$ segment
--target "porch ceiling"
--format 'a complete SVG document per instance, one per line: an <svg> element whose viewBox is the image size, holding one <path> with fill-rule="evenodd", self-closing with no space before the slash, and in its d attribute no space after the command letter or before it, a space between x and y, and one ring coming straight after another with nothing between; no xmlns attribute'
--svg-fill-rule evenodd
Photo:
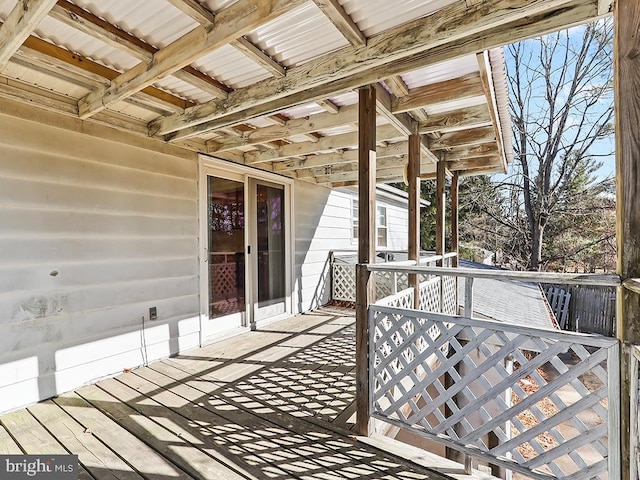
<svg viewBox="0 0 640 480"><path fill-rule="evenodd" d="M150 0L143 2L74 0L0 0L0 96L145 135L218 157L314 183L337 187L357 183L357 97L353 89L375 82L378 89L378 182L401 181L407 152L406 136L413 132L423 133L422 174L426 179L435 176L435 161L446 160L449 170L466 175L504 171L511 158L510 130L504 64L500 45L609 14L609 0L376 0Z"/></svg>

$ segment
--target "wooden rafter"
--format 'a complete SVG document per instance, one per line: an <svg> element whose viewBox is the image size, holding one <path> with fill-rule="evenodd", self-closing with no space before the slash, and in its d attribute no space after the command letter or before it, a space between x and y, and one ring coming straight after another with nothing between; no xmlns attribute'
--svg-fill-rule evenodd
<svg viewBox="0 0 640 480"><path fill-rule="evenodd" d="M321 167L354 163L358 161L358 153L356 149L338 152L314 155L300 159L291 159L274 164L274 171L281 172L293 170L299 171ZM407 151L407 142L399 142L383 147L376 148L376 156L379 160L392 157L402 157L406 155Z"/></svg>
<svg viewBox="0 0 640 480"><path fill-rule="evenodd" d="M229 44L237 49L271 73L276 77L281 77L285 75L285 68L245 37L239 37ZM215 20L215 14L207 9L196 0L169 0L171 4L202 25L207 26L213 24Z"/></svg>
<svg viewBox="0 0 640 480"><path fill-rule="evenodd" d="M359 28L346 12L340 3L336 0L314 0L314 2L322 11L325 15L336 27L352 46L362 46L366 44L367 39Z"/></svg>
<svg viewBox="0 0 640 480"><path fill-rule="evenodd" d="M210 24L214 22L215 15L196 0L166 0L185 14L202 25Z"/></svg>
<svg viewBox="0 0 640 480"><path fill-rule="evenodd" d="M593 3L585 0L490 0L481 6L468 9L464 1L459 1L427 17L385 32L368 40L367 47L347 47L289 70L285 81L277 80L263 81L232 93L226 102L212 101L194 108L188 114L162 118L150 123L150 134L168 134L166 140L185 138L248 118L301 103L329 97L339 92L451 58L510 42L534 34L540 33L541 29L553 29L555 25L564 25L595 16Z"/></svg>
<svg viewBox="0 0 640 480"><path fill-rule="evenodd" d="M407 96L397 98L393 103L392 108L393 113L400 113L410 111L431 104L441 103L454 100L459 100L472 97L481 96L485 94L481 77L477 74L469 74L458 78L427 85L410 90Z"/></svg>
<svg viewBox="0 0 640 480"><path fill-rule="evenodd" d="M0 71L4 70L10 59L41 21L55 5L56 0L22 0L17 2L0 28Z"/></svg>
<svg viewBox="0 0 640 480"><path fill-rule="evenodd" d="M429 116L425 121L420 122L418 129L419 133L424 134L438 132L446 132L463 128L486 126L491 125L492 117L486 105L477 105L453 111L446 112Z"/></svg>
<svg viewBox="0 0 640 480"><path fill-rule="evenodd" d="M456 146L449 148L445 153L445 160L450 161L455 161L466 158L474 158L490 156L498 156L499 152L495 143L485 143L468 146L456 147Z"/></svg>
<svg viewBox="0 0 640 480"><path fill-rule="evenodd" d="M309 133L328 128L353 123L357 120L357 105L343 108L338 114L332 114L328 113L315 115L307 118L300 118L288 120L284 125L276 125L257 129L247 132L240 138L235 138L225 139L221 141L215 140L208 142L209 152L211 153L243 147L303 134Z"/></svg>
<svg viewBox="0 0 640 480"><path fill-rule="evenodd" d="M340 108L339 106L338 106L330 100L318 100L316 103L325 110L330 113L334 113L335 114L339 112Z"/></svg>
<svg viewBox="0 0 640 480"><path fill-rule="evenodd" d="M281 146L276 149L268 150L261 152L248 152L244 154L246 164L253 165L266 162L282 160L290 157L305 156L305 158L298 161L304 162L308 156L333 150L342 150L357 147L358 138L356 132L348 133L320 138L315 142L307 142L293 143ZM376 134L379 141L389 140L397 137L398 133L394 126L386 125L378 128Z"/></svg>
<svg viewBox="0 0 640 480"><path fill-rule="evenodd" d="M453 132L444 134L437 139L431 140L429 144L431 150L444 150L455 146L459 147L476 145L486 143L495 143L495 132L493 127L483 127Z"/></svg>
<svg viewBox="0 0 640 480"><path fill-rule="evenodd" d="M55 62L61 62L78 70L86 71L89 74L102 79L110 80L118 76L120 73L90 59L74 53L33 36L29 36L24 42L22 48L30 49L45 55ZM181 111L195 104L153 87L147 87L141 90L141 91L165 104L173 105L172 110L178 109Z"/></svg>
<svg viewBox="0 0 640 480"><path fill-rule="evenodd" d="M146 62L151 61L158 49L144 41L74 4L65 0L59 0L50 12L50 16L74 28L100 40L116 48L121 49L141 60ZM185 66L184 68L173 73L174 76L199 88L217 98L225 98L231 89L218 81L190 66Z"/></svg>
<svg viewBox="0 0 640 480"><path fill-rule="evenodd" d="M394 114L391 109L394 99L381 85L376 84L377 106L377 112L383 116L403 134L408 137L409 135L417 133L418 125L407 113ZM425 137L421 143L421 155L425 158L434 162L438 160L429 149L428 142Z"/></svg>
<svg viewBox="0 0 640 480"><path fill-rule="evenodd" d="M387 86L396 97L403 97L409 95L409 89L408 87L400 75L395 75L385 80L385 83Z"/></svg>
<svg viewBox="0 0 640 480"><path fill-rule="evenodd" d="M270 56L244 37L240 37L230 44L243 53L269 72L275 77L284 77L286 73L286 69Z"/></svg>
<svg viewBox="0 0 640 480"><path fill-rule="evenodd" d="M186 66L195 60L251 31L258 26L271 20L304 3L304 0L274 0L257 2L250 0L240 0L217 14L213 25L197 27L169 45L155 53L152 60L148 63L142 62L135 67L114 78L108 88L100 88L81 99L78 104L81 118L86 118L103 109L133 94L158 80Z"/></svg>

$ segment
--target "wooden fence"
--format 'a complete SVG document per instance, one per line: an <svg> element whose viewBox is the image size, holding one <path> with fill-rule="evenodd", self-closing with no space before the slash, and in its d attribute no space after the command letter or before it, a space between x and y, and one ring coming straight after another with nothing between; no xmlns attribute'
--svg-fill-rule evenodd
<svg viewBox="0 0 640 480"><path fill-rule="evenodd" d="M575 285L553 285L547 284L543 287L553 311L563 330L585 333L599 334L615 338L616 314L616 291L614 287ZM568 308L566 308L566 319L563 323L561 311L565 304L568 299Z"/></svg>

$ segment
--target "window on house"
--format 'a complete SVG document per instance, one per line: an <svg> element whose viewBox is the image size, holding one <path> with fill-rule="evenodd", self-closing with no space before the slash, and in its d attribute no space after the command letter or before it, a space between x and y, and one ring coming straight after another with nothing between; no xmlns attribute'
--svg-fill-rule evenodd
<svg viewBox="0 0 640 480"><path fill-rule="evenodd" d="M387 214L386 207L382 206L377 206L377 247L387 247Z"/></svg>
<svg viewBox="0 0 640 480"><path fill-rule="evenodd" d="M359 222L358 199L353 199L352 202L352 240L357 241L358 239L358 230L359 232L358 226Z"/></svg>
<svg viewBox="0 0 640 480"><path fill-rule="evenodd" d="M387 247L387 210L385 206L377 206L376 226L377 230L376 229L377 247ZM357 241L359 233L358 200L352 200L352 240Z"/></svg>

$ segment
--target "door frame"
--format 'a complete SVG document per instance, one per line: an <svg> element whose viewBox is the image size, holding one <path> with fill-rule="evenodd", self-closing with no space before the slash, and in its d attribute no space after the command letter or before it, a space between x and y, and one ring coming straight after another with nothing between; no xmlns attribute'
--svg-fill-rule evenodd
<svg viewBox="0 0 640 480"><path fill-rule="evenodd" d="M233 177L242 176L245 187L245 208L247 212L254 208L249 197L249 189L250 179L277 184L284 186L285 202L285 271L287 275L285 283L285 313L257 322L259 326L284 317L292 315L294 308L294 254L295 236L293 221L294 217L294 180L289 178L199 154L198 159L198 207L199 237L198 244L200 315L200 346L220 338L233 335L257 327L254 323L254 301L258 295L252 281L247 281L245 286L247 303L246 308L244 325L239 325L232 330L208 333L209 315L208 305L209 299L208 242L207 201L207 175L219 173L222 177L229 175ZM245 228L245 247L252 246L252 253L256 248L252 245L254 228ZM250 261L245 262L245 278L250 279L249 269L253 267L253 256Z"/></svg>

